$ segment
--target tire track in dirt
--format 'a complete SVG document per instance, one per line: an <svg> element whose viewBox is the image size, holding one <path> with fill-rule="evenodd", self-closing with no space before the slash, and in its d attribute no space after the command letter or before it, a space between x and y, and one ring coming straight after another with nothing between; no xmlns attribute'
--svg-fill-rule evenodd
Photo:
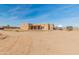
<svg viewBox="0 0 79 59"><path fill-rule="evenodd" d="M13 32L12 34L12 32L8 33L7 32L5 33L9 36L5 39L4 40L0 40L0 54L9 54L9 50L11 49L8 48L12 48L10 47L14 45L14 43L16 43L18 38L16 37L18 37L18 33ZM15 36L15 34L16 34L16 35Z"/></svg>
<svg viewBox="0 0 79 59"><path fill-rule="evenodd" d="M7 38L5 40L1 40L0 43L1 43L0 46L0 54L29 54L31 49L32 43L32 38L28 35L29 36L25 36L25 33L23 36L23 33L21 37L21 34L17 34L16 37L14 34L16 33L10 33L13 35L11 35ZM8 34L10 34L9 32ZM26 33L26 35L27 35L27 34Z"/></svg>
<svg viewBox="0 0 79 59"><path fill-rule="evenodd" d="M18 40L16 36L15 40L16 39L12 45L8 47L7 52L9 51L15 46L19 39Z"/></svg>
<svg viewBox="0 0 79 59"><path fill-rule="evenodd" d="M1 48L0 51L1 52L8 53L9 47L10 47L17 41L16 38L15 36L15 38L13 37L9 38L8 38L3 41L2 48L1 46L0 48ZM13 38L15 39L12 39Z"/></svg>
<svg viewBox="0 0 79 59"><path fill-rule="evenodd" d="M12 46L9 47L8 50L10 54L28 54L29 53L28 51L30 51L29 49L30 49L30 45L31 45L31 39L29 39L29 36L27 36L28 37L28 39L23 39L27 37L23 37L23 36L22 37L19 37L19 39L17 39L17 41ZM17 38L18 38L18 37Z"/></svg>
<svg viewBox="0 0 79 59"><path fill-rule="evenodd" d="M31 52L33 41L31 37L29 37L29 41L30 39L28 50L27 49L26 51L27 47L25 48L24 53L25 54L29 55Z"/></svg>

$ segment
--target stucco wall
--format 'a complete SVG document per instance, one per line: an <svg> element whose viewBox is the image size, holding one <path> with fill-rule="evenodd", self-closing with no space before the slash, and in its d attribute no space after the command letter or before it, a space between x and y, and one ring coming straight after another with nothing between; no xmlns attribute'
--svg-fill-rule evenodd
<svg viewBox="0 0 79 59"><path fill-rule="evenodd" d="M42 27L41 31L42 30L53 30L53 25L51 24L52 25L48 24L31 24L31 26L38 26L38 25ZM19 27L23 30L33 30L31 29L30 28L30 24L23 24Z"/></svg>
<svg viewBox="0 0 79 59"><path fill-rule="evenodd" d="M29 30L29 24L22 24L20 27L20 29L25 30Z"/></svg>

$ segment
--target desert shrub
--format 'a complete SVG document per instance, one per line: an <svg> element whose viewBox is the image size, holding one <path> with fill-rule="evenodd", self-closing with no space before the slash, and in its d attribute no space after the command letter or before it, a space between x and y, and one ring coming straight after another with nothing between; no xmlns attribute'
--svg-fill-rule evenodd
<svg viewBox="0 0 79 59"><path fill-rule="evenodd" d="M65 28L69 31L72 31L73 29L73 27L72 26L68 26Z"/></svg>
<svg viewBox="0 0 79 59"><path fill-rule="evenodd" d="M7 38L8 36L6 34L0 33L0 39L2 40Z"/></svg>
<svg viewBox="0 0 79 59"><path fill-rule="evenodd" d="M19 30L15 30L17 32L21 32Z"/></svg>

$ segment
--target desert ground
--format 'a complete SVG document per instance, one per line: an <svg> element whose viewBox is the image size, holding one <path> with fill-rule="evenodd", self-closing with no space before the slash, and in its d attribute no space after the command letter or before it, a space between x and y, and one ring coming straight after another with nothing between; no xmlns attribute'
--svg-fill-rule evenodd
<svg viewBox="0 0 79 59"><path fill-rule="evenodd" d="M3 35L7 35L7 37L3 39L1 37L0 40L0 55L69 55L73 54L71 55L78 54L79 54L79 31L31 31L21 32L7 31L0 31L0 33L3 33Z"/></svg>

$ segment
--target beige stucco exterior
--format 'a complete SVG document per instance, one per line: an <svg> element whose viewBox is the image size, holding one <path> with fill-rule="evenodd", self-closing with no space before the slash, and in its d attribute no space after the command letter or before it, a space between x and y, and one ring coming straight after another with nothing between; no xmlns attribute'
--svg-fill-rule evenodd
<svg viewBox="0 0 79 59"><path fill-rule="evenodd" d="M25 30L53 30L54 25L52 24L29 24L25 23L27 24L21 24L20 29Z"/></svg>
<svg viewBox="0 0 79 59"><path fill-rule="evenodd" d="M19 27L23 30L29 30L29 24L23 24Z"/></svg>

